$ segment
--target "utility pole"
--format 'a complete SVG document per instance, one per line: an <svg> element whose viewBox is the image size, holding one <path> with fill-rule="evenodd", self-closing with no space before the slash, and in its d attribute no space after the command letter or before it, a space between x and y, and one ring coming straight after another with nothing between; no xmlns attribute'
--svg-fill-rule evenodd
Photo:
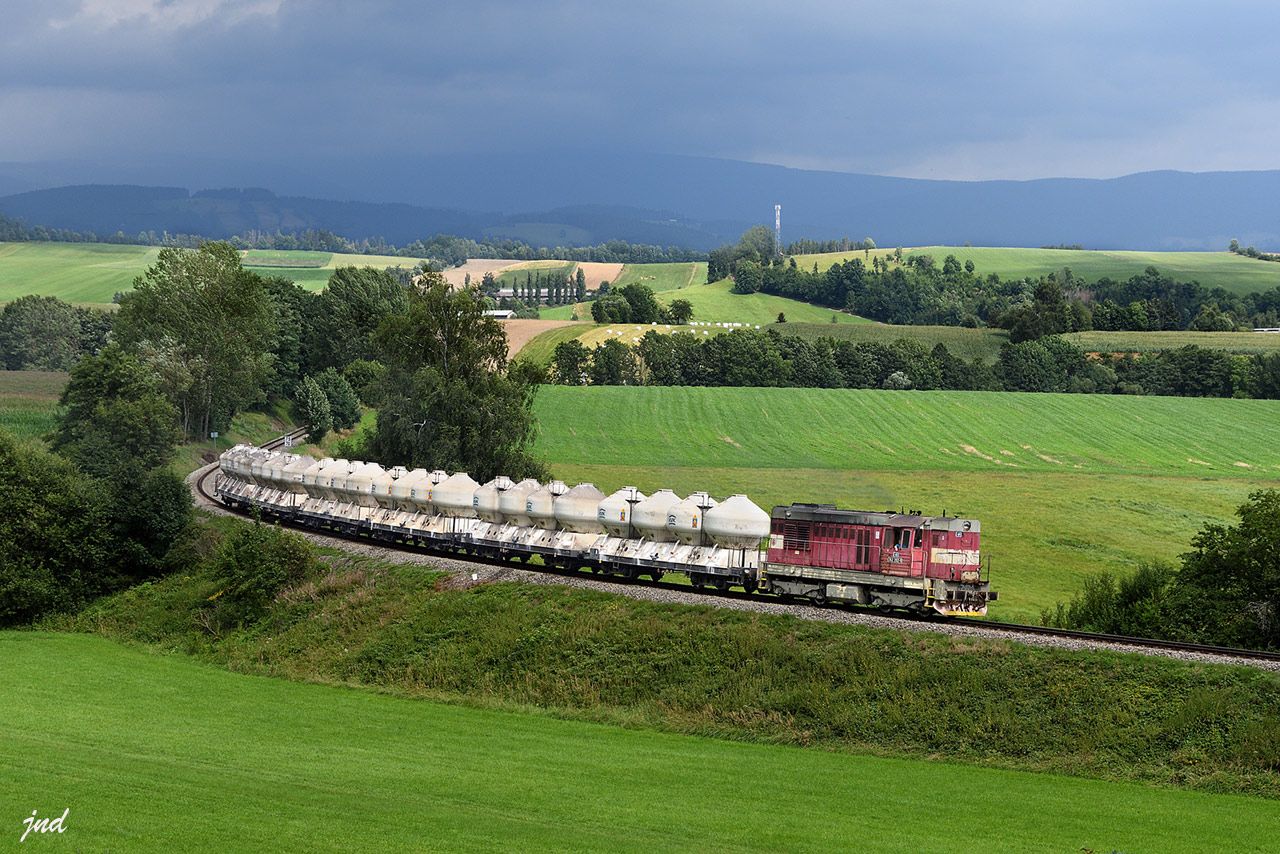
<svg viewBox="0 0 1280 854"><path fill-rule="evenodd" d="M783 248L781 236L781 204L775 204L775 235L776 249L778 256L782 256L783 252Z"/></svg>

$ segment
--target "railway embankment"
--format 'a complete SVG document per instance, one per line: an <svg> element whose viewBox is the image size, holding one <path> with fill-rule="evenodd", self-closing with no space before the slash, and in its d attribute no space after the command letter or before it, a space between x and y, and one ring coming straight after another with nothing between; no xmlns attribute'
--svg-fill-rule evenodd
<svg viewBox="0 0 1280 854"><path fill-rule="evenodd" d="M325 683L356 685L387 693L739 740L934 759L1280 798L1280 676L1265 670L1119 653L1036 647L999 637L914 632L682 601L591 588L600 582L416 556L402 558L368 546L319 542L320 566L313 574L279 590L265 610L249 619L219 620L215 607L223 592L211 562L222 538L235 536L250 523L217 516L205 525L208 539L192 546L188 570L111 597L52 625L188 654L235 671Z"/></svg>

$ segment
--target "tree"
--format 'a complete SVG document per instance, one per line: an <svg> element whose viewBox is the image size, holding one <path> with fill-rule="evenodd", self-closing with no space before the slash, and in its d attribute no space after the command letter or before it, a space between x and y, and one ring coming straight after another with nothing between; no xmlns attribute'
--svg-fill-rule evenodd
<svg viewBox="0 0 1280 854"><path fill-rule="evenodd" d="M104 312L75 307L55 297L30 295L21 297L7 304L0 313L0 368L11 370L33 370L68 371L83 354L95 352L105 344L106 335L111 326L111 317Z"/></svg>
<svg viewBox="0 0 1280 854"><path fill-rule="evenodd" d="M633 323L651 323L659 320L660 308L651 288L643 284L635 283L617 289L614 293L623 296L629 305L629 321Z"/></svg>
<svg viewBox="0 0 1280 854"><path fill-rule="evenodd" d="M589 371L592 385L637 385L637 366L634 354L629 347L616 338L610 338L595 347L591 353L591 361Z"/></svg>
<svg viewBox="0 0 1280 854"><path fill-rule="evenodd" d="M763 274L761 266L755 260L745 259L738 262L733 271L733 292L740 294L751 294L760 291L763 284Z"/></svg>
<svg viewBox="0 0 1280 854"><path fill-rule="evenodd" d="M485 272L482 278L480 288L481 292L488 296L497 296L501 288L500 284L492 272Z"/></svg>
<svg viewBox="0 0 1280 854"><path fill-rule="evenodd" d="M0 514L0 625L24 624L46 613L74 608L104 589L112 552L106 501L98 484L78 471L72 463L33 444L22 444L0 429L0 506L6 511Z"/></svg>
<svg viewBox="0 0 1280 854"><path fill-rule="evenodd" d="M373 335L384 319L390 316L403 313L407 304L408 290L384 271L371 268L341 267L334 271L320 297L320 319L315 328L313 348L316 355L312 362L313 369L334 367L340 370L355 359L374 359Z"/></svg>
<svg viewBox="0 0 1280 854"><path fill-rule="evenodd" d="M685 325L693 318L694 310L692 303L685 299L674 299L668 307L668 310L672 323L679 325Z"/></svg>
<svg viewBox="0 0 1280 854"><path fill-rule="evenodd" d="M242 269L238 252L227 243L210 242L195 250L161 248L157 262L135 281L134 290L123 296L115 325L115 336L127 350L148 347L177 364L165 369L174 377L185 371L185 385L167 388L179 412L181 426L188 435L207 436L212 427L226 427L234 413L263 398L263 388L271 370L269 352L275 329L272 302L260 277Z"/></svg>
<svg viewBox="0 0 1280 854"><path fill-rule="evenodd" d="M631 321L631 303L619 293L613 292L592 302L592 318L598 323L625 323Z"/></svg>
<svg viewBox="0 0 1280 854"><path fill-rule="evenodd" d="M295 387L294 400L299 419L308 429L308 440L313 443L319 443L333 426L332 416L329 401L314 378L306 377Z"/></svg>
<svg viewBox="0 0 1280 854"><path fill-rule="evenodd" d="M499 321L485 315L482 303L469 291L452 292L441 276L430 273L419 289L410 294L406 312L386 318L374 338L382 361L388 368L381 390L383 405L367 449L370 457L385 464L466 472L482 482L500 474L516 479L546 476L545 468L531 456L529 449L536 427L532 409L537 380L521 362L508 365L506 336Z"/></svg>
<svg viewBox="0 0 1280 854"><path fill-rule="evenodd" d="M287 279L275 276L262 280L273 306L275 332L271 342L272 370L266 389L270 394L285 396L309 370L314 342L311 332L316 326L321 315L318 296Z"/></svg>
<svg viewBox="0 0 1280 854"><path fill-rule="evenodd" d="M354 360L343 369L343 375L355 390L361 402L366 406L375 407L379 404L377 389L380 381L385 374L386 368L380 362L369 360Z"/></svg>
<svg viewBox="0 0 1280 854"><path fill-rule="evenodd" d="M581 302L585 300L586 292L586 280L585 273L580 265L575 271L574 286L574 301Z"/></svg>
<svg viewBox="0 0 1280 854"><path fill-rule="evenodd" d="M136 357L113 343L96 356L85 357L74 368L60 399L63 410L53 437L52 447L83 470L97 477L112 479L128 467L146 471L168 463L181 436L177 423L177 412L161 392L157 376Z"/></svg>
<svg viewBox="0 0 1280 854"><path fill-rule="evenodd" d="M361 415L361 404L356 392L345 377L332 368L328 368L315 377L315 381L327 400L332 421L332 429L343 430L349 429L359 422Z"/></svg>
<svg viewBox="0 0 1280 854"><path fill-rule="evenodd" d="M578 338L558 344L553 354L551 375L555 383L566 385L584 385L588 379L588 370L591 356L589 351Z"/></svg>

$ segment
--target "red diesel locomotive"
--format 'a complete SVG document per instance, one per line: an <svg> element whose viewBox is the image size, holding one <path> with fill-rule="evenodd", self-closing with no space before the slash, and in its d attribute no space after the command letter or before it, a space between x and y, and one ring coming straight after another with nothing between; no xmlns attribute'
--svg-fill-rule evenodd
<svg viewBox="0 0 1280 854"><path fill-rule="evenodd" d="M840 510L830 504L794 504L774 507L767 556L761 570L760 588L785 596L806 598L818 604L830 601L953 615L985 615L988 602L997 598L984 574L980 559L980 525L977 520L956 517Z"/></svg>

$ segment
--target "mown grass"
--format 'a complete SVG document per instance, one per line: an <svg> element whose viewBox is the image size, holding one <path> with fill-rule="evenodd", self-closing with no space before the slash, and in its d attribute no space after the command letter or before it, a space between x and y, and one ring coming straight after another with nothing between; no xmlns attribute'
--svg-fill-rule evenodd
<svg viewBox="0 0 1280 854"><path fill-rule="evenodd" d="M23 438L40 438L53 430L58 410L58 400L69 375L59 372L29 371L0 371L0 428Z"/></svg>
<svg viewBox="0 0 1280 854"><path fill-rule="evenodd" d="M65 834L52 840L32 835L26 846L61 842L78 850L322 850L439 848L477 850L832 850L856 840L859 850L1096 850L1266 850L1275 805L1267 800L928 762L831 753L631 730L545 716L404 700L364 691L243 676L177 657L156 655L83 635L1 633L0 703L7 729L0 746L0 806L14 818L14 841L32 807L48 816L70 806ZM910 816L934 815L951 792L976 801L948 811L946 833L923 833ZM680 800L678 821L659 804L664 798ZM814 804L826 804L815 821Z"/></svg>
<svg viewBox="0 0 1280 854"><path fill-rule="evenodd" d="M325 267L331 262L332 252L253 249L243 252L243 263L248 266L261 267L294 267L298 268L315 267Z"/></svg>
<svg viewBox="0 0 1280 854"><path fill-rule="evenodd" d="M636 283L645 285L656 293L682 289L706 281L707 262L673 262L648 264L627 264L611 285L612 289ZM590 319L590 302L541 309L538 316L543 319L571 320L576 315L581 319ZM588 281L588 287L595 287L598 283Z"/></svg>
<svg viewBox="0 0 1280 854"><path fill-rule="evenodd" d="M979 274L995 273L1004 278L1036 277L1069 267L1073 273L1091 281L1104 277L1123 280L1142 272L1149 266L1155 266L1163 273L1181 281L1197 281L1208 287L1219 287L1240 294L1280 287L1280 265L1251 259L1228 252L1051 250L1030 248L928 246L902 250L905 254L931 254L939 265L949 253L961 261L972 260ZM797 264L808 270L816 263L821 271L833 264L856 257L870 264L867 252L859 251L796 256ZM891 247L870 251L871 256L887 256L895 252Z"/></svg>
<svg viewBox="0 0 1280 854"><path fill-rule="evenodd" d="M667 486L683 494L704 489L719 497L743 491L764 508L799 501L829 502L858 509L916 509L974 515L982 521L984 553L992 559L993 582L1002 594L991 613L1001 618L1037 620L1040 610L1072 596L1086 575L1104 570L1127 574L1138 562L1156 557L1173 559L1188 548L1190 539L1207 521L1227 521L1252 490L1280 486L1280 402L962 392L899 392L864 390L543 387L535 401L540 430L536 451L562 480L594 482L607 492L631 484L647 492Z"/></svg>
<svg viewBox="0 0 1280 854"><path fill-rule="evenodd" d="M526 277L542 275L544 289L548 278L556 276L571 276L576 266L575 262L553 260L520 262L497 273L496 278L499 284L505 287L510 287L518 283L522 285L526 281Z"/></svg>

